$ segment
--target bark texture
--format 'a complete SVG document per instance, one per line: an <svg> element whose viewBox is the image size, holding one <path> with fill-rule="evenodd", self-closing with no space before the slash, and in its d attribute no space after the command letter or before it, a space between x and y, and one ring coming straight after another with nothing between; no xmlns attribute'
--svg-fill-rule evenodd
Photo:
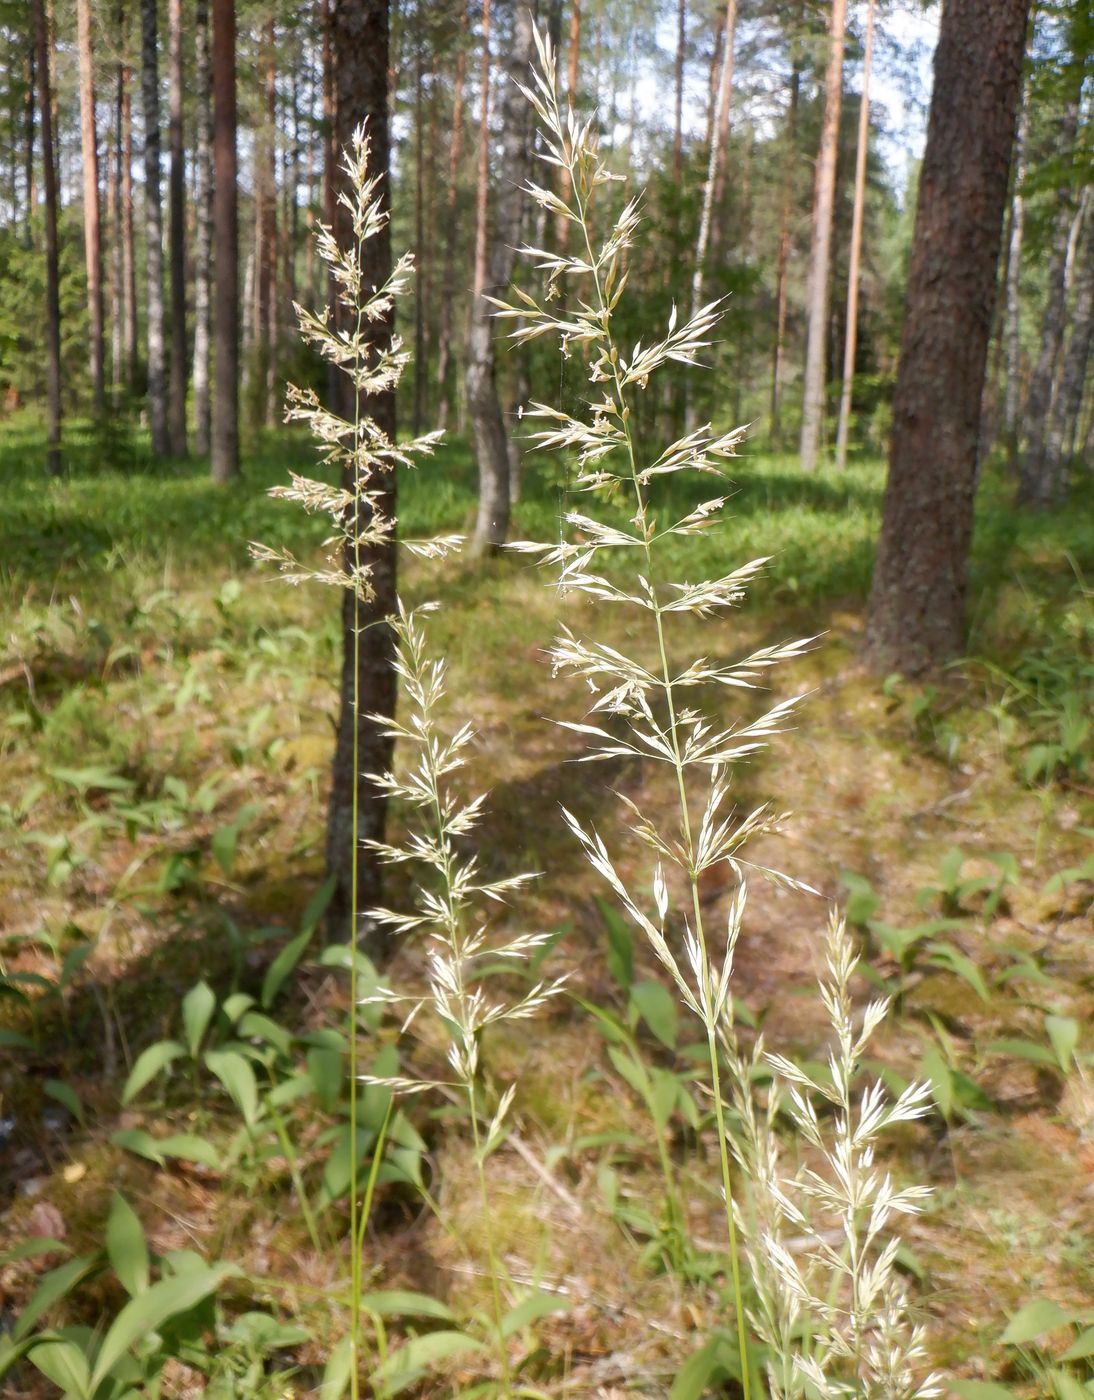
<svg viewBox="0 0 1094 1400"><path fill-rule="evenodd" d="M804 375L800 455L802 470L813 471L818 463L825 413L826 351L825 345L829 299L830 267L839 126L842 97L842 73L846 19L846 0L832 0L829 28L829 53L825 82L825 99L821 138L816 168L811 245L806 298L806 354Z"/></svg>
<svg viewBox="0 0 1094 1400"><path fill-rule="evenodd" d="M132 172L133 166L132 111L131 87L132 73L128 64L122 64L122 95L123 147L121 189L122 211L124 310L123 315L124 343L124 357L129 388L134 391L137 381L138 333L134 211Z"/></svg>
<svg viewBox="0 0 1094 1400"><path fill-rule="evenodd" d="M50 475L59 475L61 470L61 392L58 227L58 193L53 147L52 101L50 77L50 49L43 0L31 0L36 56L36 73L41 131L46 220L45 239L47 296L46 313L47 429L47 470Z"/></svg>
<svg viewBox="0 0 1094 1400"><path fill-rule="evenodd" d="M449 409L449 377L453 316L455 254L458 226L458 177L462 148L467 35L469 24L468 10L465 5L462 9L455 70L451 136L448 164L448 179L445 200L446 219L442 277L442 290L438 334L437 383L440 395L437 423L440 429L446 428Z"/></svg>
<svg viewBox="0 0 1094 1400"><path fill-rule="evenodd" d="M945 6L934 64L934 84L917 206L898 374L894 397L890 466L868 616L867 641L871 662L878 668L917 675L961 653L964 645L967 574L975 492L980 412L1030 0L964 0Z"/></svg>
<svg viewBox="0 0 1094 1400"><path fill-rule="evenodd" d="M800 46L795 41L792 46L792 59L783 162L779 234L776 269L776 330L773 354L770 412L770 435L774 442L781 437L781 400L787 314L787 274L791 243L791 221L798 154L797 145L797 131L801 76Z"/></svg>
<svg viewBox="0 0 1094 1400"><path fill-rule="evenodd" d="M1021 370L1020 324L1021 259L1024 234L1025 204L1023 190L1025 171L1025 150L1028 137L1029 112L1028 102L1023 105L1017 138L1005 286L1006 292L1006 385L1004 405L1004 429L1008 452L1013 463L1017 453Z"/></svg>
<svg viewBox="0 0 1094 1400"><path fill-rule="evenodd" d="M1065 352L1045 443L1043 474L1046 500L1059 504L1067 494L1069 471L1077 443L1086 376L1094 340L1094 209L1087 206L1075 262L1075 297L1070 319L1071 331Z"/></svg>
<svg viewBox="0 0 1094 1400"><path fill-rule="evenodd" d="M80 81L81 149L83 167L83 203L84 243L89 323L89 366L94 413L101 416L105 408L104 341L104 304L102 282L102 257L98 157L95 116L95 93L93 72L90 0L77 0L77 19Z"/></svg>
<svg viewBox="0 0 1094 1400"><path fill-rule="evenodd" d="M212 413L212 477L223 484L239 475L238 424L239 385L238 232L236 125L235 20L234 0L212 0L212 41L214 195L213 200L215 285L214 289L215 385Z"/></svg>
<svg viewBox="0 0 1094 1400"><path fill-rule="evenodd" d="M210 452L211 409L210 397L211 295L213 200L212 154L212 95L209 45L208 0L196 0L194 17L195 29L195 83L197 104L195 130L195 244L193 369L192 373L195 445L198 453L204 455Z"/></svg>
<svg viewBox="0 0 1094 1400"><path fill-rule="evenodd" d="M371 570L373 597L362 608L348 589L342 600L343 659L340 689L340 708L327 827L327 865L336 887L327 915L333 937L347 938L353 915L351 885L354 856L352 841L354 789L358 790L358 833L360 842L384 839L387 799L363 779L356 783L353 768L354 734L356 728L360 774L386 771L391 765L393 743L367 715L396 713L395 642L387 619L395 610L397 579L394 541L361 552ZM336 147L347 146L355 128L366 121L371 145L371 169L382 177L379 193L384 208L390 208L390 141L388 112L389 0L333 0L330 16L332 48L337 57L334 94ZM382 284L391 270L390 230L386 227L363 248L362 273L366 288ZM368 909L379 901L382 885L380 862L362 844L358 857L358 909ZM396 430L395 396L391 391L368 398L358 406L392 439ZM392 470L374 481L379 490L378 508L394 519L396 500L395 475ZM385 938L379 928L362 927L363 947L377 957L385 951ZM389 341L394 329L389 321L371 326L377 345ZM336 227L341 243L350 240L346 211L339 207ZM344 390L338 408L351 420L358 409ZM359 633L356 680L358 705L354 710L355 630ZM352 491L354 483L348 478L343 484Z"/></svg>
<svg viewBox="0 0 1094 1400"><path fill-rule="evenodd" d="M142 63L141 70L144 125L145 227L147 285L147 355L148 407L152 450L155 457L166 457L169 451L166 391L164 294L158 73L157 0L141 0Z"/></svg>
<svg viewBox="0 0 1094 1400"><path fill-rule="evenodd" d="M511 278L524 201L522 188L528 178L530 158L529 107L515 83L524 81L535 53L531 13L523 3L512 3L512 36L507 55L507 77L501 93L499 122L502 146L499 168L506 173L497 190L492 221L487 214L483 167L480 162L480 223L477 239L476 281L468 343L465 380L468 407L479 471L479 501L472 547L480 554L502 546L509 529L510 495L508 440L497 387L495 331L491 308L482 294L503 297ZM480 161L487 137L484 129L480 137Z"/></svg>
<svg viewBox="0 0 1094 1400"><path fill-rule="evenodd" d="M185 179L183 114L182 0L168 0L169 39L168 52L169 122L169 251L171 310L170 368L169 377L169 431L171 454L183 458L187 453L186 421L187 366L184 194Z"/></svg>

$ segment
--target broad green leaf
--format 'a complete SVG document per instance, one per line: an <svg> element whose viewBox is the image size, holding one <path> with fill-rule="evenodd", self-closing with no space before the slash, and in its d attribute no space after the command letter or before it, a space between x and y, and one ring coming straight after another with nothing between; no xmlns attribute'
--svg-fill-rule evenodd
<svg viewBox="0 0 1094 1400"><path fill-rule="evenodd" d="M333 1113L338 1104L343 1084L343 1057L340 1051L327 1047L313 1047L307 1053L307 1064L310 1075L322 1108L329 1113Z"/></svg>
<svg viewBox="0 0 1094 1400"><path fill-rule="evenodd" d="M206 982L202 981L190 989L182 1000L182 1017L186 1035L187 1046L191 1057L196 1059L203 1038L211 1020L216 1004L215 994Z"/></svg>
<svg viewBox="0 0 1094 1400"><path fill-rule="evenodd" d="M233 1266L221 1263L161 1280L125 1305L106 1334L97 1358L92 1376L92 1390L96 1388L110 1372L114 1365L142 1337L161 1328L168 1320L187 1312L212 1294L226 1277L239 1271Z"/></svg>
<svg viewBox="0 0 1094 1400"><path fill-rule="evenodd" d="M372 1380L382 1382L388 1395L393 1395L411 1385L437 1363L460 1355L483 1350L483 1343L473 1337L459 1331L443 1330L413 1338L388 1356L386 1360L373 1374Z"/></svg>
<svg viewBox="0 0 1094 1400"><path fill-rule="evenodd" d="M0 1268L16 1262L58 1252L69 1253L69 1248L63 1242L42 1236L35 1236L24 1240L10 1250L0 1255Z"/></svg>
<svg viewBox="0 0 1094 1400"><path fill-rule="evenodd" d="M32 1364L68 1396L78 1397L82 1400L90 1395L90 1371L86 1357L72 1342L61 1340L52 1340L43 1342L29 1350L27 1355Z"/></svg>
<svg viewBox="0 0 1094 1400"><path fill-rule="evenodd" d="M659 1132L663 1132L668 1123L677 1104L679 1096L679 1081L671 1072L655 1066L650 1071L652 1082L652 1091L650 1097L650 1107L655 1124Z"/></svg>
<svg viewBox="0 0 1094 1400"><path fill-rule="evenodd" d="M208 1140L192 1134L176 1134L157 1141L156 1146L163 1157L195 1162L217 1171L221 1171L222 1163L221 1156Z"/></svg>
<svg viewBox="0 0 1094 1400"><path fill-rule="evenodd" d="M262 985L260 997L262 1006L268 1009L276 998L282 986L303 955L313 935L314 927L306 927L280 950L268 969Z"/></svg>
<svg viewBox="0 0 1094 1400"><path fill-rule="evenodd" d="M430 1317L446 1321L455 1321L454 1316L450 1308L440 1300L421 1293L404 1290L378 1290L361 1295L361 1310L383 1317Z"/></svg>
<svg viewBox="0 0 1094 1400"><path fill-rule="evenodd" d="M641 981L631 988L631 1001L655 1037L670 1050L675 1048L677 1034L678 1008L673 997L663 984L653 981Z"/></svg>
<svg viewBox="0 0 1094 1400"><path fill-rule="evenodd" d="M949 1121L953 1108L953 1089L951 1072L938 1048L932 1045L927 1048L922 1059L920 1072L930 1085L937 1106L945 1119Z"/></svg>
<svg viewBox="0 0 1094 1400"><path fill-rule="evenodd" d="M127 1079L122 1092L122 1104L128 1104L168 1065L185 1053L185 1047L177 1041L163 1040L148 1047L139 1055Z"/></svg>
<svg viewBox="0 0 1094 1400"><path fill-rule="evenodd" d="M948 1388L964 1400L1017 1400L1015 1392L994 1382L956 1379L947 1381Z"/></svg>
<svg viewBox="0 0 1094 1400"><path fill-rule="evenodd" d="M109 1137L111 1144L160 1165L164 1166L164 1159L158 1144L145 1129L138 1128L117 1131Z"/></svg>
<svg viewBox="0 0 1094 1400"><path fill-rule="evenodd" d="M933 943L929 945L930 953L929 961L935 965L951 971L967 983L984 1002L989 1001L989 992L979 968L971 959L949 944Z"/></svg>
<svg viewBox="0 0 1094 1400"><path fill-rule="evenodd" d="M44 1275L38 1287L16 1321L11 1334L16 1342L30 1335L39 1320L53 1305L66 1295L98 1265L98 1256L78 1256Z"/></svg>
<svg viewBox="0 0 1094 1400"><path fill-rule="evenodd" d="M1015 1038L1006 1038L990 1043L985 1049L985 1053L1006 1055L1044 1065L1056 1067L1057 1063L1056 1056L1045 1046L1036 1042Z"/></svg>
<svg viewBox="0 0 1094 1400"><path fill-rule="evenodd" d="M63 1106L72 1116L76 1121L83 1125L85 1121L83 1107L75 1090L67 1083L54 1079L45 1080L43 1087L45 1093Z"/></svg>
<svg viewBox="0 0 1094 1400"><path fill-rule="evenodd" d="M320 1400L339 1400L349 1386L351 1363L351 1338L347 1335L339 1340L329 1355L324 1371L319 1390Z"/></svg>
<svg viewBox="0 0 1094 1400"><path fill-rule="evenodd" d="M314 930L325 913L333 897L337 882L334 875L328 877L311 898L306 907L301 920L300 930Z"/></svg>
<svg viewBox="0 0 1094 1400"><path fill-rule="evenodd" d="M259 1041L270 1045L280 1054L285 1057L289 1057L292 1047L292 1034L268 1016L253 1010L245 1013L238 1022L237 1031L240 1036L249 1041Z"/></svg>
<svg viewBox="0 0 1094 1400"><path fill-rule="evenodd" d="M230 1025L234 1026L241 1016L256 1004L255 999L247 993L239 992L232 994L225 999L221 1006L221 1012Z"/></svg>
<svg viewBox="0 0 1094 1400"><path fill-rule="evenodd" d="M248 1127L253 1127L258 1117L258 1091L254 1072L249 1062L239 1052L210 1050L205 1054L205 1064L224 1087L241 1113Z"/></svg>
<svg viewBox="0 0 1094 1400"><path fill-rule="evenodd" d="M1000 1339L1003 1345L1020 1345L1030 1342L1055 1329L1067 1325L1074 1320L1075 1315L1049 1299L1038 1299L1026 1304L1015 1314Z"/></svg>
<svg viewBox="0 0 1094 1400"><path fill-rule="evenodd" d="M1045 1019L1045 1029L1054 1050L1057 1062L1065 1075L1070 1070L1079 1041L1080 1029L1078 1022L1075 1018L1057 1015L1048 1015Z"/></svg>
<svg viewBox="0 0 1094 1400"><path fill-rule="evenodd" d="M235 821L218 829L211 838L210 847L215 858L225 875L230 875L235 860L239 838L244 828L262 810L258 805L248 804L239 813Z"/></svg>
<svg viewBox="0 0 1094 1400"><path fill-rule="evenodd" d="M258 1311L252 1311L240 1315L224 1332L224 1336L230 1340L242 1342L263 1352L300 1345L310 1340L312 1335L306 1328L281 1322L270 1314Z"/></svg>
<svg viewBox="0 0 1094 1400"><path fill-rule="evenodd" d="M620 1077L644 1099L648 1098L652 1088L644 1066L618 1047L608 1046L608 1056Z"/></svg>
<svg viewBox="0 0 1094 1400"><path fill-rule="evenodd" d="M1089 1386L1080 1381L1076 1376L1060 1368L1053 1368L1050 1372L1053 1387L1059 1400L1091 1400L1093 1392Z"/></svg>
<svg viewBox="0 0 1094 1400"><path fill-rule="evenodd" d="M1094 1326L1085 1329L1070 1347L1060 1355L1060 1360L1071 1360L1085 1359L1094 1356Z"/></svg>
<svg viewBox="0 0 1094 1400"><path fill-rule="evenodd" d="M142 1293L149 1287L149 1254L144 1230L137 1215L123 1197L116 1192L107 1223L106 1246L109 1259L121 1283L132 1298Z"/></svg>
<svg viewBox="0 0 1094 1400"><path fill-rule="evenodd" d="M678 1372L669 1396L669 1400L702 1400L714 1380L739 1379L740 1371L738 1349L725 1335L715 1335L690 1356Z"/></svg>
<svg viewBox="0 0 1094 1400"><path fill-rule="evenodd" d="M507 1339L536 1322L556 1313L568 1310L570 1306L569 1299L556 1294L534 1293L509 1310L502 1318L500 1330L502 1337Z"/></svg>
<svg viewBox="0 0 1094 1400"><path fill-rule="evenodd" d="M629 926L612 904L597 896L596 903L604 921L608 941L607 962L609 971L623 992L629 992L633 981L634 967L633 939Z"/></svg>

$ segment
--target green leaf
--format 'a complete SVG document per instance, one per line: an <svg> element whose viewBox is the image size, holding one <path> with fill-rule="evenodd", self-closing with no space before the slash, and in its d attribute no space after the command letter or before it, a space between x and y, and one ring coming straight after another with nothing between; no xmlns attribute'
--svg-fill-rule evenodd
<svg viewBox="0 0 1094 1400"><path fill-rule="evenodd" d="M406 1290L379 1290L363 1294L360 1301L362 1310L383 1317L429 1317L445 1321L455 1321L454 1315L445 1303L428 1295Z"/></svg>
<svg viewBox="0 0 1094 1400"><path fill-rule="evenodd" d="M257 1120L258 1112L258 1091L254 1072L248 1061L236 1051L211 1051L205 1054L205 1064L224 1087L241 1113L248 1127L253 1127Z"/></svg>
<svg viewBox="0 0 1094 1400"><path fill-rule="evenodd" d="M386 1360L373 1374L372 1379L383 1383L388 1395L393 1395L411 1385L437 1363L470 1352L483 1350L483 1343L473 1337L459 1331L443 1330L413 1338L388 1356Z"/></svg>
<svg viewBox="0 0 1094 1400"><path fill-rule="evenodd" d="M1061 1354L1060 1359L1065 1361L1072 1360L1085 1359L1094 1356L1094 1326L1085 1329L1066 1351Z"/></svg>
<svg viewBox="0 0 1094 1400"><path fill-rule="evenodd" d="M124 1306L112 1324L102 1343L91 1379L91 1389L95 1389L136 1342L149 1333L160 1330L167 1321L189 1311L215 1292L225 1278L240 1271L233 1266L222 1263L160 1280Z"/></svg>
<svg viewBox="0 0 1094 1400"><path fill-rule="evenodd" d="M1013 1038L1005 1038L991 1043L985 1047L985 1054L997 1054L1010 1056L1055 1068L1058 1064L1055 1055L1044 1045L1023 1039Z"/></svg>
<svg viewBox="0 0 1094 1400"><path fill-rule="evenodd" d="M1075 1376L1061 1368L1052 1368L1050 1372L1053 1387L1059 1400L1091 1400L1092 1390Z"/></svg>
<svg viewBox="0 0 1094 1400"><path fill-rule="evenodd" d="M203 1038L211 1020L216 1004L215 994L203 980L190 989L182 1000L182 1016L190 1057L196 1059Z"/></svg>
<svg viewBox="0 0 1094 1400"><path fill-rule="evenodd" d="M83 1107L77 1094L70 1084L58 1080L50 1079L45 1081L43 1088L44 1093L58 1102L67 1110L78 1123L84 1125L85 1121Z"/></svg>
<svg viewBox="0 0 1094 1400"><path fill-rule="evenodd" d="M90 1395L90 1370L86 1357L72 1342L60 1340L50 1340L33 1347L27 1354L28 1358L37 1369L69 1396L79 1397L83 1400Z"/></svg>
<svg viewBox="0 0 1094 1400"><path fill-rule="evenodd" d="M934 964L950 971L964 980L977 994L985 1002L989 1000L989 992L979 968L972 960L949 944L934 943L929 946L930 954L929 961Z"/></svg>
<svg viewBox="0 0 1094 1400"><path fill-rule="evenodd" d="M650 1097L650 1107L655 1124L659 1132L663 1132L670 1119L679 1099L679 1081L673 1073L655 1066L650 1072L652 1080L652 1091Z"/></svg>
<svg viewBox="0 0 1094 1400"><path fill-rule="evenodd" d="M1017 1400L1015 1392L997 1383L984 1381L955 1379L947 1381L948 1388L964 1400Z"/></svg>
<svg viewBox="0 0 1094 1400"><path fill-rule="evenodd" d="M26 1259L39 1257L47 1254L59 1252L68 1253L70 1248L62 1242L45 1236L36 1236L25 1239L8 1251L0 1255L0 1269L11 1263L20 1262Z"/></svg>
<svg viewBox="0 0 1094 1400"><path fill-rule="evenodd" d="M133 1297L146 1291L149 1285L149 1254L144 1230L137 1215L121 1195L116 1193L107 1223L106 1244L108 1256L116 1274L128 1294Z"/></svg>
<svg viewBox="0 0 1094 1400"><path fill-rule="evenodd" d="M308 902L301 920L301 930L314 930L328 908L336 888L337 880L335 876L331 874L323 883Z"/></svg>
<svg viewBox="0 0 1094 1400"><path fill-rule="evenodd" d="M215 1147L208 1140L192 1134L175 1134L157 1141L156 1146L164 1158L173 1158L198 1163L216 1171L222 1170L222 1160Z"/></svg>
<svg viewBox="0 0 1094 1400"><path fill-rule="evenodd" d="M351 1338L347 1335L340 1339L329 1355L319 1389L320 1400L339 1400L349 1385L352 1355L351 1348Z"/></svg>
<svg viewBox="0 0 1094 1400"><path fill-rule="evenodd" d="M39 1319L57 1302L66 1295L98 1265L98 1256L79 1256L45 1274L36 1290L15 1323L11 1335L15 1342L25 1338L32 1332Z"/></svg>
<svg viewBox="0 0 1094 1400"><path fill-rule="evenodd" d="M1065 1310L1051 1299L1038 1299L1024 1305L1013 1317L1000 1339L1003 1345L1021 1345L1037 1339L1046 1333L1071 1323L1075 1318L1075 1314Z"/></svg>
<svg viewBox="0 0 1094 1400"><path fill-rule="evenodd" d="M606 958L609 971L624 993L628 992L633 982L634 962L633 941L629 926L613 905L598 896L596 902L604 921L608 942L608 949Z"/></svg>
<svg viewBox="0 0 1094 1400"><path fill-rule="evenodd" d="M679 1370L669 1395L669 1400L702 1400L715 1380L740 1379L739 1357L737 1348L726 1335L715 1335L691 1355Z"/></svg>
<svg viewBox="0 0 1094 1400"><path fill-rule="evenodd" d="M655 1037L670 1050L675 1049L677 1034L678 1008L674 999L666 987L661 983L647 980L635 984L631 989L631 1001Z"/></svg>
<svg viewBox="0 0 1094 1400"><path fill-rule="evenodd" d="M648 1099L652 1087L643 1065L618 1046L608 1046L608 1056L620 1077L644 1099Z"/></svg>
<svg viewBox="0 0 1094 1400"><path fill-rule="evenodd" d="M1080 1029L1078 1022L1075 1018L1057 1015L1048 1015L1045 1019L1045 1029L1054 1050L1057 1062L1065 1075L1070 1070L1079 1041Z"/></svg>
<svg viewBox="0 0 1094 1400"><path fill-rule="evenodd" d="M164 1165L164 1159L157 1143L146 1130L139 1128L116 1131L110 1138L111 1144L162 1166Z"/></svg>
<svg viewBox="0 0 1094 1400"><path fill-rule="evenodd" d="M525 1328L546 1317L569 1309L570 1303L568 1299L556 1294L534 1293L509 1310L502 1318L500 1330L503 1338L507 1339Z"/></svg>
<svg viewBox="0 0 1094 1400"><path fill-rule="evenodd" d="M267 1009L271 1006L282 986L303 955L315 929L307 927L281 949L269 967L264 979L260 996L261 1004Z"/></svg>
<svg viewBox="0 0 1094 1400"><path fill-rule="evenodd" d="M307 1053L307 1066L321 1105L326 1112L331 1113L336 1109L341 1094L343 1082L343 1056L339 1050L328 1047L313 1047Z"/></svg>
<svg viewBox="0 0 1094 1400"><path fill-rule="evenodd" d="M948 1121L953 1111L953 1088L951 1072L937 1046L932 1045L927 1048L922 1059L920 1072L930 1085L934 1099L944 1118Z"/></svg>
<svg viewBox="0 0 1094 1400"><path fill-rule="evenodd" d="M128 1104L141 1092L144 1087L176 1059L185 1054L185 1047L177 1041L163 1040L148 1047L140 1054L131 1071L122 1092L122 1104Z"/></svg>
<svg viewBox="0 0 1094 1400"><path fill-rule="evenodd" d="M290 1032L269 1017L257 1011L248 1011L241 1018L237 1027L238 1034L245 1039L262 1041L272 1046L281 1056L288 1057L292 1047L292 1036Z"/></svg>
<svg viewBox="0 0 1094 1400"><path fill-rule="evenodd" d="M248 804L239 813L235 821L217 830L211 838L210 847L215 858L225 875L230 875L235 860L239 838L243 829L262 810L258 805Z"/></svg>

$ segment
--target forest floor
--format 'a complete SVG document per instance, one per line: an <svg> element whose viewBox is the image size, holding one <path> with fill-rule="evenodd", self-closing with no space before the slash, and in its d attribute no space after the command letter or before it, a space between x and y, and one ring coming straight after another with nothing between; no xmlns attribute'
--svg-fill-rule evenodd
<svg viewBox="0 0 1094 1400"><path fill-rule="evenodd" d="M100 467L101 440L74 436L68 477L45 482L32 425L0 429L0 831L0 1323L11 1326L45 1273L70 1256L90 1261L64 1305L42 1316L95 1323L125 1301L117 1278L96 1266L115 1189L136 1208L155 1256L185 1248L240 1266L222 1290L210 1389L177 1361L165 1374L165 1394L312 1395L342 1314L346 1204L337 1169L345 1085L320 1070L346 1009L345 980L316 933L292 970L282 958L322 880L324 803L336 708L338 609L328 590L281 586L249 563L247 541L316 550L323 527L263 493L311 450L285 433L259 442L237 487L213 488L200 465ZM897 996L874 1055L891 1084L924 1075L935 1089L933 1116L895 1140L886 1163L898 1180L934 1186L930 1210L908 1223L903 1261L936 1365L1033 1394L1088 1363L1060 1363L1071 1313L1094 1316L1094 857L1094 595L1094 501L1088 493L1059 515L1023 518L1010 507L1010 483L989 472L981 489L973 567L970 657L928 688L869 675L859 662L864 602L884 475L879 461L803 478L790 457L742 457L727 528L680 557L690 578L769 553L775 558L739 614L695 628L695 648L719 658L791 636L824 634L816 649L773 675L775 695L812 691L795 729L740 772L740 807L770 798L791 816L755 855L817 888L824 901L753 880L735 973L737 996L772 1048L810 1062L823 1055L825 1027L814 984L829 899L845 905L864 952L863 998L880 982ZM716 1285L720 1212L710 1138L681 1107L668 1126L690 1219L684 1262L665 1269L660 1176L649 1118L578 998L627 1015L631 984L657 978L653 958L627 935L558 815L562 804L598 828L624 870L645 877L613 789L655 811L667 798L651 774L573 764L581 741L549 721L582 719L581 693L552 677L544 653L560 620L618 641L620 622L559 598L520 557L406 568L407 596L442 601L430 630L449 662L451 721L476 726L468 784L490 794L479 845L488 873L544 872L500 918L505 926L559 931L545 966L573 973L568 992L545 1017L488 1036L484 1059L498 1084L518 1081L513 1133L490 1159L495 1228L511 1279L557 1295L560 1309L513 1331L525 1383L549 1394L668 1396L686 1359L724 1324ZM407 1105L395 1158L381 1181L365 1250L368 1287L429 1295L464 1320L488 1302L467 1126L428 1096ZM242 1108L194 1054L123 1103L125 1078L146 1046L184 1035L183 997L204 979L221 1008L197 1042L227 1044L242 1013L269 1052L260 1105ZM475 501L471 458L456 444L404 485L400 517L409 533L466 528ZM663 1021L634 1030L642 1057L689 1082L689 1028ZM522 537L555 537L560 486L531 467L516 529ZM454 1353L435 1380L406 1381L406 1395L472 1394L475 1365ZM1000 1345L1009 1318L1034 1299L1060 1305L1026 1345ZM383 1346L441 1324L386 1298ZM388 969L394 986L420 982L422 948L406 939ZM9 1397L54 1394L26 1364L2 1382ZM287 1326L264 1348L238 1319L258 1309ZM427 1070L431 1048L406 1037L403 1070ZM725 915L732 890L712 882L703 892L713 920ZM311 1097L276 1092L307 1064ZM294 1174L312 1197L314 1220L302 1218ZM186 1138L177 1155L155 1146L169 1134ZM28 1258L27 1238L55 1241Z"/></svg>

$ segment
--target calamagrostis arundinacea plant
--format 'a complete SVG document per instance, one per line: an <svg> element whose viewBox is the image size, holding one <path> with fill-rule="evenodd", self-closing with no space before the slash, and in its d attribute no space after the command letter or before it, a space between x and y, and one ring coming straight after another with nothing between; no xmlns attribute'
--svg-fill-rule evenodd
<svg viewBox="0 0 1094 1400"><path fill-rule="evenodd" d="M777 702L756 718L725 726L703 711L696 699L698 687L752 690L772 668L801 654L812 638L766 647L729 664L693 657L678 633L680 620L707 619L736 606L766 561L758 558L719 578L682 583L662 566L665 543L708 530L724 510L725 496L700 501L683 515L662 519L655 500L662 479L695 473L721 475L720 462L734 455L744 430L717 433L707 424L657 451L638 441L632 427L634 400L658 371L695 365L720 317L718 302L702 307L682 326L674 309L663 335L628 348L617 341L612 319L627 282L626 262L639 222L637 200L626 202L600 241L593 232L592 211L598 191L614 180L599 154L591 118L582 125L558 103L554 54L548 40L536 35L541 65L525 93L542 123L543 159L570 175L570 199L530 182L527 193L547 212L572 224L571 255L527 246L521 250L548 279L543 302L517 289L518 306L497 302L499 316L517 323L510 337L519 344L545 334L557 335L564 355L578 348L588 364L590 395L582 415L534 403L526 416L548 422L531 440L577 454L576 490L612 502L626 501L629 519L609 525L575 509L564 517L570 534L555 545L519 544L558 569L558 588L634 612L645 646L631 654L564 628L552 651L554 667L583 678L594 698L585 722L565 724L588 740L587 760L623 758L651 761L667 770L676 795L676 815L666 831L625 797L632 832L650 850L649 899L626 883L600 836L564 814L590 861L640 928L706 1034L744 1394L749 1399L751 1369L737 1233L750 1212L735 1204L720 1057L726 1050L735 1094L746 1098L757 1151L740 1153L747 1195L768 1194L759 1211L774 1219L788 1208L774 1174L774 1138L752 1101L749 1075L732 1038L731 964L745 905L747 869L795 888L809 888L772 869L754 866L741 852L751 837L774 828L777 820L766 805L739 819L731 806L733 765L783 730L800 697ZM862 1299L878 1300L891 1279L892 1245L874 1259L870 1252L893 1213L910 1208L919 1195L872 1184L866 1134L923 1111L923 1091L916 1089L885 1115L873 1089L827 1160L836 1179L817 1200L840 1205L852 1272L836 1270L852 1291L848 1312L831 1303L810 1311L815 1343L794 1375L822 1376L829 1361L850 1359L855 1388L873 1397L883 1364L862 1330ZM861 1042L850 1043L845 934L830 943L834 983L821 991L839 1021L838 1092L846 1125L852 1121L851 1080ZM699 889L703 873L725 862L739 880L719 949L706 923ZM763 1280L777 1255L777 1234L768 1233L776 1245L751 1259L760 1306L754 1317L757 1330L770 1345ZM897 1381L918 1357L915 1336L903 1348L891 1338L890 1396L908 1395ZM781 1296L771 1302L788 1339L806 1309ZM892 1290L889 1332L898 1334L904 1312ZM567 284L566 308L556 314L549 305L561 281ZM806 1175L804 1190L821 1193L823 1177Z"/></svg>
<svg viewBox="0 0 1094 1400"><path fill-rule="evenodd" d="M413 465L417 457L430 453L440 434L430 434L409 443L395 444L365 410L368 395L394 390L409 359L397 337L377 337L375 327L389 321L397 297L406 289L414 260L408 254L400 258L381 287L366 287L362 272L363 246L380 232L389 218L379 202L379 177L368 175L369 142L363 125L354 132L350 149L342 154L348 187L338 198L350 216L351 242L340 248L332 229L321 224L316 245L337 286L344 326L338 327L330 306L317 314L294 303L302 337L349 379L354 416L349 420L323 407L314 391L289 386L286 418L308 423L322 462L337 469L343 485L333 485L291 472L291 486L273 488L271 495L300 503L307 511L328 514L332 524L325 567L315 568L298 560L288 551L252 543L250 552L257 561L275 564L287 582L298 584L308 580L351 590L354 603L353 710L358 712L362 608L372 595L367 556L393 539L396 522L384 515L374 481L380 470ZM357 725L353 726L350 968L349 1091L350 1142L357 1141L358 1103L357 1005L359 960L358 859L359 758ZM359 1192L357 1155L351 1152L350 1209L351 1273L350 1326L350 1385L355 1400L359 1391L361 1260L367 1212ZM429 553L444 549L444 540L425 546Z"/></svg>

